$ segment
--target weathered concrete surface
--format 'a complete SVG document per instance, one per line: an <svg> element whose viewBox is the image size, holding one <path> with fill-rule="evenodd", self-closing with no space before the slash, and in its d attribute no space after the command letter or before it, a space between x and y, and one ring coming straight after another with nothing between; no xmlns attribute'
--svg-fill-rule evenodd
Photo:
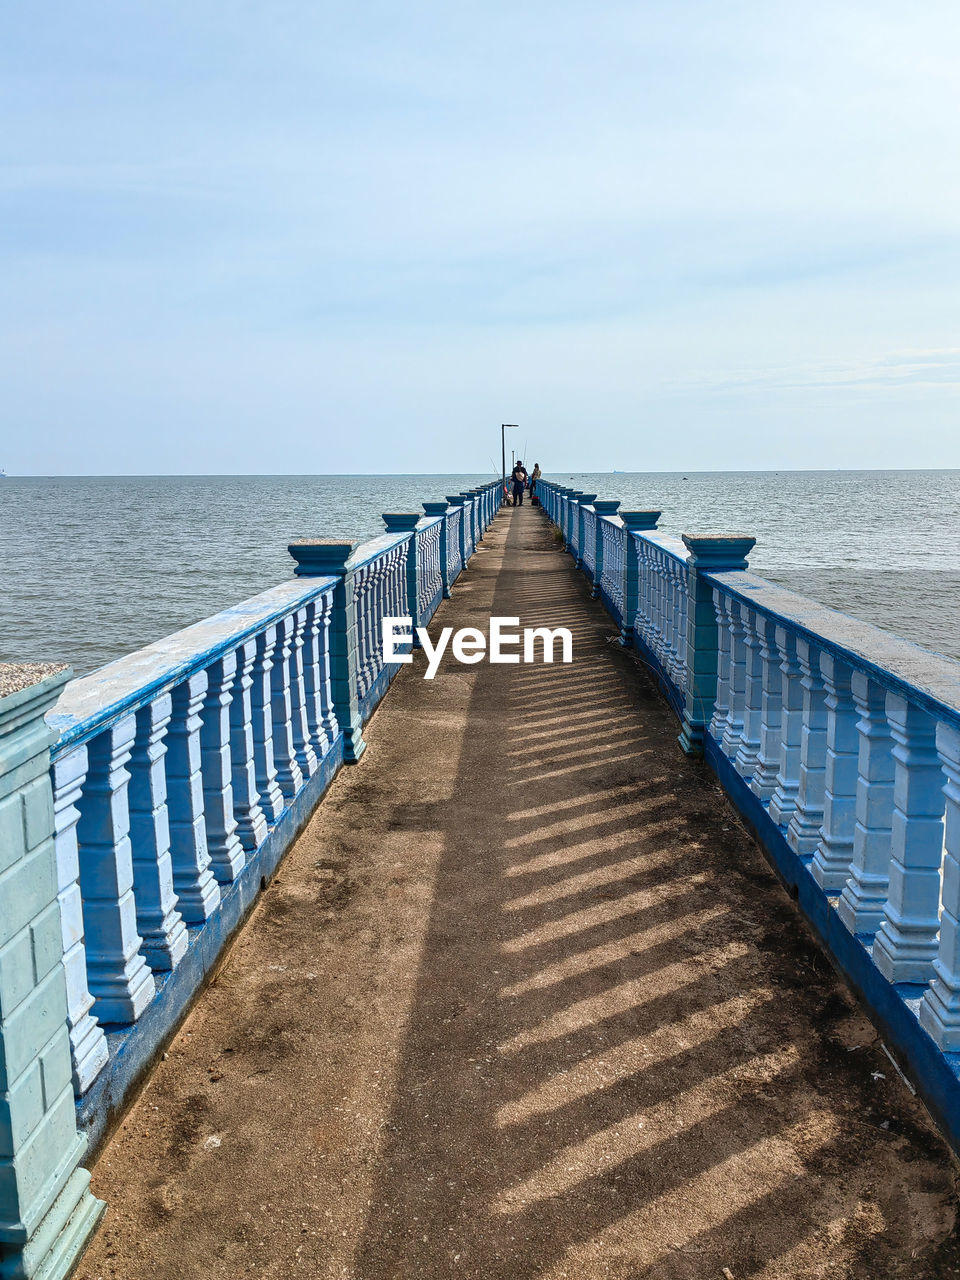
<svg viewBox="0 0 960 1280"><path fill-rule="evenodd" d="M675 724L632 659L607 642L614 628L553 542L541 514L527 507L504 512L434 624L485 624L491 612L574 629L574 666L460 666L448 659L432 684L405 670L369 728L366 757L339 778L93 1174L111 1209L79 1273L83 1280L266 1277L282 1280L594 1280L688 1280L710 1277L931 1277L960 1275L955 1219L956 1170L943 1145L846 996L708 773L680 755Z"/></svg>

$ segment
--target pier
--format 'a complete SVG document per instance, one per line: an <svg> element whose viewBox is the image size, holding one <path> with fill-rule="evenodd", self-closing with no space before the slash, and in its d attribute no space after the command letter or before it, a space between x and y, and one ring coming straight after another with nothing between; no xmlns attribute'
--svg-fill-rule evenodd
<svg viewBox="0 0 960 1280"><path fill-rule="evenodd" d="M750 536L659 533L657 511L619 512L619 503L540 481L540 507L501 508L500 483L385 517L385 536L362 546L320 539L290 545L294 577L260 596L76 681L56 668L0 668L0 1277L108 1280L257 1277L451 1278L896 1276L960 1275L954 1154L960 1140L960 665L790 593L749 572ZM574 661L462 665L448 652L431 682L420 650L409 664L383 664L379 623L389 615L423 626L486 629L493 615L572 632Z"/></svg>

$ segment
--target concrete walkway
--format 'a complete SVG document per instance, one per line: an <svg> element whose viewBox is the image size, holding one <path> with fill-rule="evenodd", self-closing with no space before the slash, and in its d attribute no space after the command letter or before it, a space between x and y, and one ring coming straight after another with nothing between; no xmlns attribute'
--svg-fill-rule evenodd
<svg viewBox="0 0 960 1280"><path fill-rule="evenodd" d="M872 1280L960 1276L954 1164L862 1017L854 1008L708 772L679 753L675 724L636 661L609 642L615 630L535 509L505 510L433 625L486 625L490 614L519 616L525 625L568 625L575 634L573 666L461 666L447 659L432 684L408 667L368 728L368 753L338 779L94 1171L94 1188L109 1204L107 1221L77 1273L83 1280L263 1277L279 1280L500 1280L863 1277Z"/></svg>

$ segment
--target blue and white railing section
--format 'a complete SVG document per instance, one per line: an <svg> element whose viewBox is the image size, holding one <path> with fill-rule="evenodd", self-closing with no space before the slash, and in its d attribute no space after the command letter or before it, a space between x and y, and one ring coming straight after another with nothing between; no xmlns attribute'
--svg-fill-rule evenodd
<svg viewBox="0 0 960 1280"><path fill-rule="evenodd" d="M841 923L867 948L873 965L888 982L915 988L906 997L919 1000L918 1019L942 1050L960 1050L960 665L789 593L743 570L704 574L712 595L719 637L716 699L708 733L783 834L787 844L822 889Z"/></svg>
<svg viewBox="0 0 960 1280"><path fill-rule="evenodd" d="M330 629L334 578L283 585L67 685L47 722L61 733L51 752L60 910L75 1091L84 1094L110 1057L103 1027L137 1023L157 993L157 976L177 969L190 944L189 927L200 927L218 912L224 889L236 880L290 802L340 740L330 681Z"/></svg>
<svg viewBox="0 0 960 1280"><path fill-rule="evenodd" d="M670 537L655 531L659 512L623 512L590 496L541 480L538 490L541 503L620 626L623 641L640 649L654 668L682 723L681 743L689 752L705 752L734 798L756 827L839 963L866 996L956 1142L960 1136L960 1095L956 1090L960 1049L960 664L796 595L746 571L751 537ZM930 1067L936 1050L916 1034L919 1026L942 1052L941 1067ZM599 563L590 564L593 546L600 547Z"/></svg>
<svg viewBox="0 0 960 1280"><path fill-rule="evenodd" d="M389 533L362 546L333 542L292 543L297 578L68 685L48 720L61 734L52 752L61 914L76 1092L82 1095L108 1060L104 1027L137 1023L156 993L156 976L174 970L189 947L189 928L199 928L218 912L224 889L236 880L286 810L331 753L356 759L363 741L358 730L401 667L382 663L381 619L410 613L425 626L471 555L474 529L478 535L495 511L496 485L458 498L457 505L425 503L435 514L384 516ZM336 595L346 581L354 623L352 654L342 654L347 619L338 616ZM344 673L354 688L343 691ZM355 733L345 745L344 728Z"/></svg>
<svg viewBox="0 0 960 1280"><path fill-rule="evenodd" d="M177 1023L228 939L340 766L362 755L364 724L402 666L381 659L382 618L407 614L424 627L464 569L502 500L500 480L413 512L384 516L387 534L364 545L328 540L294 542L295 578L78 680L37 668L35 692L16 667L0 672L17 690L0 703L0 1272L55 1278L67 1274L103 1208L89 1194L78 1127L95 1141Z"/></svg>

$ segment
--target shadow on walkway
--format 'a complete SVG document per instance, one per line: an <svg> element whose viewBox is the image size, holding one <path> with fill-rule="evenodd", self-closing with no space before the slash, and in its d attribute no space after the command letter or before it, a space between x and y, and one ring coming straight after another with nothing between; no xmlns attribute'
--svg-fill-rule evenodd
<svg viewBox="0 0 960 1280"><path fill-rule="evenodd" d="M468 731L444 831L445 844L389 1133L355 1274L365 1280L411 1277L688 1277L825 1275L880 1276L956 1274L956 1241L937 1246L952 1225L952 1169L885 1058L867 1049L875 1032L853 1009L706 770L685 761L675 743L676 724L632 661L609 643L616 629L554 546L544 520L514 517L490 611L532 624L573 630L575 664L480 668L467 713Z"/></svg>
<svg viewBox="0 0 960 1280"><path fill-rule="evenodd" d="M502 513L436 625L486 625L490 614L520 617L522 625L569 626L574 634L574 664L463 667L447 659L432 684L419 679L423 657L397 681L368 731L370 748L360 765L341 774L93 1173L111 1216L80 1270L80 1280L229 1280L245 1274L275 1280L669 1280L834 1278L931 1280L959 1274L953 1161L838 982L708 771L680 754L676 723L635 661L609 641L615 630L535 509Z"/></svg>

